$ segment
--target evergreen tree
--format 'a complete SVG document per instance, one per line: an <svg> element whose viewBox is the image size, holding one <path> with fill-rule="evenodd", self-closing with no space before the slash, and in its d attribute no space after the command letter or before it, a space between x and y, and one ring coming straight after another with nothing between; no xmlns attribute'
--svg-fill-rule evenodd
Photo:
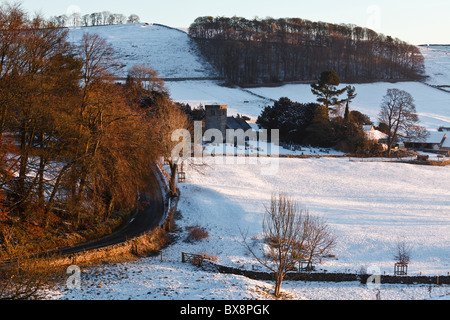
<svg viewBox="0 0 450 320"><path fill-rule="evenodd" d="M325 106L320 106L316 109L311 125L307 128L308 136L308 143L314 146L323 147L330 147L333 145L332 138L333 134L329 116L329 109Z"/></svg>
<svg viewBox="0 0 450 320"><path fill-rule="evenodd" d="M345 123L349 123L350 122L350 118L349 103L347 103L346 106L344 117L344 121Z"/></svg>
<svg viewBox="0 0 450 320"><path fill-rule="evenodd" d="M330 110L333 106L340 105L347 100L339 100L339 97L348 89L346 88L340 89L336 88L340 85L340 79L336 72L331 70L322 72L320 77L317 83L311 85L311 89L313 94L317 96L317 101Z"/></svg>
<svg viewBox="0 0 450 320"><path fill-rule="evenodd" d="M306 133L306 129L311 123L318 105L315 103L301 104L303 103L294 102L287 98L281 98L275 102L273 106L267 106L262 112L258 119L257 123L265 129L280 129L280 139L284 142L302 143Z"/></svg>
<svg viewBox="0 0 450 320"><path fill-rule="evenodd" d="M350 110L349 106L350 102L357 96L356 92L355 94L356 88L352 86L347 86L346 89L347 96L346 103L346 107L344 117L345 124L350 122Z"/></svg>

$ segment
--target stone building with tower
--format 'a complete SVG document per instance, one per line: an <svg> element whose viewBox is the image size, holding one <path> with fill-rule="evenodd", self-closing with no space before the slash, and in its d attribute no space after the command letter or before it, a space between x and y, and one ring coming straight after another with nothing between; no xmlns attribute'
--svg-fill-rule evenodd
<svg viewBox="0 0 450 320"><path fill-rule="evenodd" d="M239 117L228 117L227 109L228 109L227 105L211 104L213 105L205 105L205 130L214 129L220 130L225 141L227 136L226 133L227 130L238 130L240 129L246 132L252 128L246 121Z"/></svg>
<svg viewBox="0 0 450 320"><path fill-rule="evenodd" d="M215 105L205 105L205 130L216 129L221 130L223 137L226 137L227 121L227 106L225 105L213 104Z"/></svg>

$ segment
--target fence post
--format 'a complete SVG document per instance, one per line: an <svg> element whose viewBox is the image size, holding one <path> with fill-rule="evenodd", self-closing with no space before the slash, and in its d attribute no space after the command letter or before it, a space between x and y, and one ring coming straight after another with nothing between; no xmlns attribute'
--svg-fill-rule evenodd
<svg viewBox="0 0 450 320"><path fill-rule="evenodd" d="M185 257L185 253L183 251L182 254L182 263L185 263L186 261Z"/></svg>

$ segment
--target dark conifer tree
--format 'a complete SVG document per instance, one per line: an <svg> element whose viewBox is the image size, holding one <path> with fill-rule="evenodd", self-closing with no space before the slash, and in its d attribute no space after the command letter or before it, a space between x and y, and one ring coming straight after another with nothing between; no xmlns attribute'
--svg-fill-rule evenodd
<svg viewBox="0 0 450 320"><path fill-rule="evenodd" d="M322 72L320 77L317 83L311 85L311 89L313 94L317 96L317 101L329 109L344 102L346 100L340 100L339 97L348 89L346 88L340 89L336 88L340 85L341 80L335 71L330 70Z"/></svg>
<svg viewBox="0 0 450 320"><path fill-rule="evenodd" d="M346 108L345 110L344 119L345 123L348 123L350 120L350 108L349 106L350 104L357 95L355 91L356 91L356 88L352 86L347 86L346 90L347 90Z"/></svg>
<svg viewBox="0 0 450 320"><path fill-rule="evenodd" d="M349 105L347 102L344 116L344 121L345 123L349 123L350 119L350 116Z"/></svg>
<svg viewBox="0 0 450 320"><path fill-rule="evenodd" d="M319 147L332 147L334 143L332 140L332 127L330 121L328 108L324 106L319 106L316 110L311 125L307 128L308 136L308 140L309 144Z"/></svg>

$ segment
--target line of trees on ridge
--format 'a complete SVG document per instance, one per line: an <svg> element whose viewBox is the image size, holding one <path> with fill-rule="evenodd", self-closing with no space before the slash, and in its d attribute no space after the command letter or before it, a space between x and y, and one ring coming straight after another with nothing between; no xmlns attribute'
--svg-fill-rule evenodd
<svg viewBox="0 0 450 320"><path fill-rule="evenodd" d="M70 14L64 14L56 16L51 16L50 21L55 25L61 27L80 27L97 26L114 25L118 25L128 23L140 23L140 17L136 14L132 14L127 17L126 15L119 13L112 13L108 11L104 11L100 12L96 12L89 14L82 15L78 11Z"/></svg>

